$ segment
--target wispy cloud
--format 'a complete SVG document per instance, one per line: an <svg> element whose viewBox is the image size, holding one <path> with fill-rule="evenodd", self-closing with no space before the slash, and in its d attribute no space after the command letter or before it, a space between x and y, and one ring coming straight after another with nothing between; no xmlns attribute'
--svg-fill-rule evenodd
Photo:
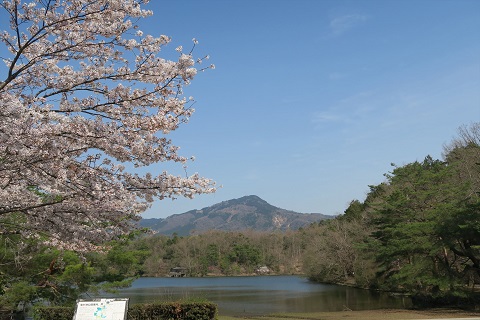
<svg viewBox="0 0 480 320"><path fill-rule="evenodd" d="M348 75L344 73L337 72L333 72L329 74L328 77L329 80L338 80L343 79L347 77L348 77Z"/></svg>
<svg viewBox="0 0 480 320"><path fill-rule="evenodd" d="M346 124L356 122L360 119L364 119L370 117L371 114L375 112L376 107L372 104L372 100L375 101L377 94L371 91L362 91L333 103L330 107L324 107L323 110L312 113L311 122L315 124L326 123L342 123Z"/></svg>
<svg viewBox="0 0 480 320"><path fill-rule="evenodd" d="M335 113L331 111L323 111L321 112L315 112L311 118L312 123L316 124L320 123L331 122L343 122L348 121L348 118L340 114Z"/></svg>
<svg viewBox="0 0 480 320"><path fill-rule="evenodd" d="M337 36L341 35L352 29L361 25L368 20L368 16L361 14L347 14L345 15L339 16L332 19L331 20L329 25L332 35Z"/></svg>

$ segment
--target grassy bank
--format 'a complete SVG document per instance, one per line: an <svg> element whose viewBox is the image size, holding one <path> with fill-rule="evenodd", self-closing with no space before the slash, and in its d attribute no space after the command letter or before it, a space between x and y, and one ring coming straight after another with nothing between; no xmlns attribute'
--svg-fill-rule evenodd
<svg viewBox="0 0 480 320"><path fill-rule="evenodd" d="M480 313L462 311L456 310L438 309L421 311L413 310L378 310L356 311L326 312L304 313L291 313L275 314L264 316L241 317L219 316L219 320L257 319L261 320L342 320L398 320L423 319L480 319Z"/></svg>

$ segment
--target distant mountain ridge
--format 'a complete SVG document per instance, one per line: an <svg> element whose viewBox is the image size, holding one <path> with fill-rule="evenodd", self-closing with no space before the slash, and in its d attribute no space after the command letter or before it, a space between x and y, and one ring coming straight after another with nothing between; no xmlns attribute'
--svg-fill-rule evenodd
<svg viewBox="0 0 480 320"><path fill-rule="evenodd" d="M308 225L314 222L332 218L333 217L317 213L300 213L275 207L259 197L254 195L239 198L221 202L199 210L193 210L180 214L176 214L163 219L143 219L139 222L141 227L147 227L161 234L168 235L175 233L183 236L202 233L211 230L233 231L252 230L260 231L291 230L295 230Z"/></svg>

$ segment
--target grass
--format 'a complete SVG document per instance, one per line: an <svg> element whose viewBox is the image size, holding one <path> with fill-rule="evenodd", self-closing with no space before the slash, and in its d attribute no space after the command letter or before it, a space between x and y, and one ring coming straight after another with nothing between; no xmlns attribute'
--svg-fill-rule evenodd
<svg viewBox="0 0 480 320"><path fill-rule="evenodd" d="M480 319L480 313L445 309L435 309L422 311L412 310L377 310L355 311L327 312L303 313L286 313L261 316L248 316L244 317L220 316L217 318L220 320L236 320L240 319L263 320L387 320L402 320L425 319L448 319L463 318Z"/></svg>

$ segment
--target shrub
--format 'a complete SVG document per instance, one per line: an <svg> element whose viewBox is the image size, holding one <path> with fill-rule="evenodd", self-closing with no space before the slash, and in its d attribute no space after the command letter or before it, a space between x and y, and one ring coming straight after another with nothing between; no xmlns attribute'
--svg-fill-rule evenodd
<svg viewBox="0 0 480 320"><path fill-rule="evenodd" d="M49 320L53 319L58 320L72 320L74 315L74 307L52 307L43 306L39 307L34 308L33 316L34 320Z"/></svg>
<svg viewBox="0 0 480 320"><path fill-rule="evenodd" d="M173 320L177 319L192 320L211 320L216 318L217 311L217 307L215 304L208 302L167 302L165 303L141 304L131 305L128 310L127 315L127 320ZM73 319L74 313L74 307L47 307L43 306L34 308L34 320L49 320L53 319L58 320L69 320Z"/></svg>

